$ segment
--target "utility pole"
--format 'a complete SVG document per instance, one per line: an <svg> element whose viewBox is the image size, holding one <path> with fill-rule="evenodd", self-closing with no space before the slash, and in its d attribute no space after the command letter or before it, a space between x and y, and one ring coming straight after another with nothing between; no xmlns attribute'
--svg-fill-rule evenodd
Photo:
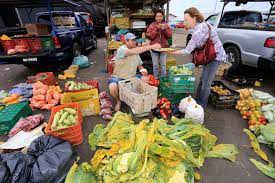
<svg viewBox="0 0 275 183"><path fill-rule="evenodd" d="M166 22L169 23L169 0L167 0L167 4L166 13Z"/></svg>

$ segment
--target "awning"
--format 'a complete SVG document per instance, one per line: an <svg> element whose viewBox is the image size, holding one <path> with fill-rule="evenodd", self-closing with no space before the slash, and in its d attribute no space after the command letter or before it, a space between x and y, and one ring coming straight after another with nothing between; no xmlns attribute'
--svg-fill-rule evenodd
<svg viewBox="0 0 275 183"><path fill-rule="evenodd" d="M0 7L8 7L25 8L36 8L43 7L47 6L48 2L49 1L51 6L54 7L59 7L66 6L70 5L81 6L76 2L80 0L1 0L0 1Z"/></svg>

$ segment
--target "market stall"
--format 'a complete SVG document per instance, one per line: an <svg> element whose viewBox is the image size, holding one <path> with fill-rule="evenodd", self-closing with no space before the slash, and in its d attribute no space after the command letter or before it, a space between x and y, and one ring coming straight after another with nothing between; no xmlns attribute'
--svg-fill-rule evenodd
<svg viewBox="0 0 275 183"><path fill-rule="evenodd" d="M154 20L154 15L153 10L158 9L163 9L165 4L170 2L165 0L160 1L154 0L146 1L131 1L131 4L127 1L105 1L106 8L110 32L107 39L108 45L105 51L105 57L106 69L111 76L113 70L114 64L114 56L117 49L123 44L124 40L124 35L128 32L132 32L138 37L137 42L139 46L147 44L147 40L145 34L148 27ZM152 64L151 59L150 52L146 52L140 55L142 60L143 60L145 68L152 74ZM174 58L169 57L167 61L169 62L168 66L172 65L176 65Z"/></svg>

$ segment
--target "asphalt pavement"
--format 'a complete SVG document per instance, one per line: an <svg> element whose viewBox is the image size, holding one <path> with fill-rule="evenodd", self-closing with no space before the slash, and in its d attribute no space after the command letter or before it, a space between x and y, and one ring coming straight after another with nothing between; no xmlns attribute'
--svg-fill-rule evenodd
<svg viewBox="0 0 275 183"><path fill-rule="evenodd" d="M246 134L241 131L247 127L247 122L241 119L238 111L234 110L215 110L213 107L209 106L205 112L205 125L212 133L218 137L218 143L235 144L241 153L237 156L236 162L232 163L223 159L207 159L200 171L202 178L201 183L272 183L275 181L261 173L249 160L251 158L259 159L250 147L250 141ZM105 39L99 39L99 48L90 52L89 59L95 63L93 67L86 68L79 71L75 80L80 81L86 81L94 79L99 80L100 90L101 91L107 90L108 76L105 69L104 54L104 48L106 48L106 44ZM14 84L15 85L21 82L25 82L28 76L36 73L36 71L31 71L23 66L21 65L0 65L0 90L10 90ZM90 150L88 142L88 136L92 131L95 125L101 123L107 124L108 123L97 116L93 116L84 118L83 127L84 137L84 141L81 145L74 147L81 159L81 161L89 161L92 159L94 152ZM272 83L272 78L268 78L271 82L260 89L264 91L274 92L274 80ZM275 153L270 149L262 145L262 149L269 155L271 161L275 162ZM176 63L181 64L190 61L191 57L183 57L179 56ZM176 33L174 37L175 40L184 40L184 33ZM49 111L35 111L35 113L44 113L48 120L50 113ZM196 71L197 80L199 79L200 71L200 67ZM0 141L6 140L8 136L0 136ZM125 106L124 108L124 112L129 112ZM64 86L64 82L60 82L60 86ZM177 44L185 45L181 41Z"/></svg>

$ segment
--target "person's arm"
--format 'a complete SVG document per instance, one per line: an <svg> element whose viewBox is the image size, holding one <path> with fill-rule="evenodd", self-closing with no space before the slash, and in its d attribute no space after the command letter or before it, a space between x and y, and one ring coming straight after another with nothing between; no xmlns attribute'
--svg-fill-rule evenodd
<svg viewBox="0 0 275 183"><path fill-rule="evenodd" d="M164 33L167 39L172 37L172 31L169 25L167 24L164 25L166 26L164 32Z"/></svg>
<svg viewBox="0 0 275 183"><path fill-rule="evenodd" d="M149 40L153 40L157 37L159 33L159 29L156 27L155 27L153 23L148 27L147 33L146 31L146 36L147 36Z"/></svg>
<svg viewBox="0 0 275 183"><path fill-rule="evenodd" d="M140 47L138 47L130 49L125 50L125 56L128 56L140 54L147 51L154 49L160 49L161 47L161 45L159 44L155 44L153 45L146 46Z"/></svg>
<svg viewBox="0 0 275 183"><path fill-rule="evenodd" d="M202 25L201 28L200 28L194 32L193 33L192 37L187 46L185 49L180 50L173 52L171 52L171 54L178 55L182 54L187 55L191 54L195 49L196 48L198 48L203 45L206 41L208 37L209 31L207 25Z"/></svg>

